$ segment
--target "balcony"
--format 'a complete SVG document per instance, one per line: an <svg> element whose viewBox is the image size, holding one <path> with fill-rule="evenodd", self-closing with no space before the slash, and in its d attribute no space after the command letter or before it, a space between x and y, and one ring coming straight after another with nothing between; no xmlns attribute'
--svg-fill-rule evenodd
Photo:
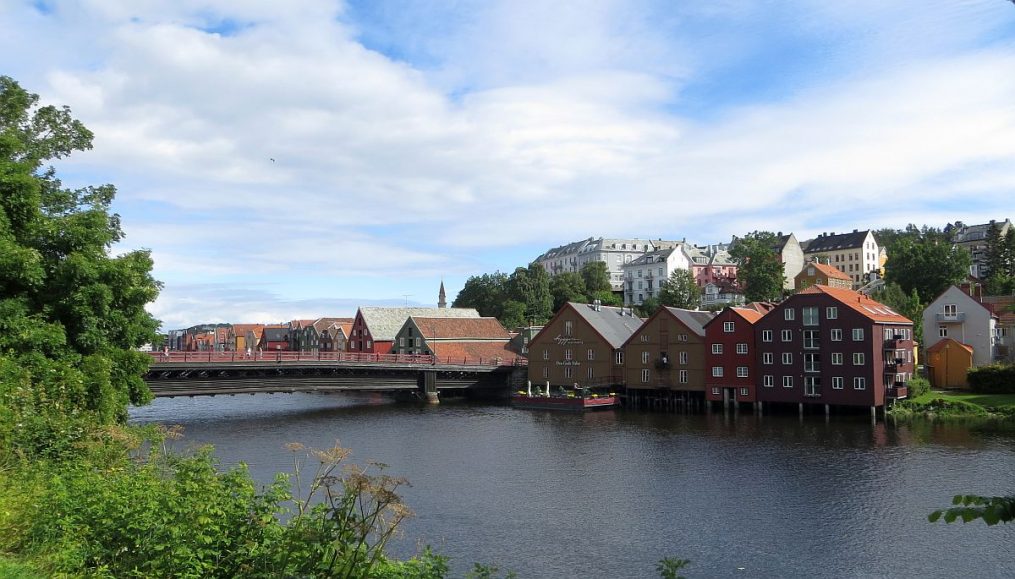
<svg viewBox="0 0 1015 579"><path fill-rule="evenodd" d="M938 323L964 323L965 319L965 312L958 312L956 313L936 313L935 318Z"/></svg>
<svg viewBox="0 0 1015 579"><path fill-rule="evenodd" d="M902 338L898 336L892 336L894 337L884 339L884 349L896 349L901 347Z"/></svg>
<svg viewBox="0 0 1015 579"><path fill-rule="evenodd" d="M896 358L892 359L885 359L885 369L888 370L894 371L903 365L906 362L901 358Z"/></svg>
<svg viewBox="0 0 1015 579"><path fill-rule="evenodd" d="M900 386L890 387L886 388L886 394L887 398L896 399L903 399L907 398L908 394L908 387L901 385Z"/></svg>

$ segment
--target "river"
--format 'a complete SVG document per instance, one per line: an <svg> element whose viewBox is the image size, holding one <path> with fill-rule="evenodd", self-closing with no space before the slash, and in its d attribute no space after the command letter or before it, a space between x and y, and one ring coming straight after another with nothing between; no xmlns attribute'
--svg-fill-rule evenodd
<svg viewBox="0 0 1015 579"><path fill-rule="evenodd" d="M292 455L282 447L289 441L325 449L338 440L353 451L353 462L378 461L389 465L388 473L410 479L402 496L417 515L402 526L405 533L390 546L389 554L407 558L425 543L451 558L453 576L460 576L478 561L525 577L655 577L655 562L666 556L691 559L687 577L1015 577L1015 526L929 523L925 516L959 492L991 495L1015 492L1015 437L941 424L872 425L869 416L782 415L649 413L618 410L583 414L519 410L489 403L447 402L434 406L394 402L378 396L283 394L163 399L130 411L133 423L183 424L186 445L213 443L224 466L245 461L256 479L268 483L277 471L290 471Z"/></svg>

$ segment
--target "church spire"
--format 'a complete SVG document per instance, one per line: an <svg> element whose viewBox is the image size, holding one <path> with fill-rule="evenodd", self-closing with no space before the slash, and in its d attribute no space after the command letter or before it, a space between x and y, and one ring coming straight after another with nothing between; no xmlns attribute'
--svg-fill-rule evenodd
<svg viewBox="0 0 1015 579"><path fill-rule="evenodd" d="M440 286L438 304L438 308L447 308L446 295L444 285L442 279Z"/></svg>

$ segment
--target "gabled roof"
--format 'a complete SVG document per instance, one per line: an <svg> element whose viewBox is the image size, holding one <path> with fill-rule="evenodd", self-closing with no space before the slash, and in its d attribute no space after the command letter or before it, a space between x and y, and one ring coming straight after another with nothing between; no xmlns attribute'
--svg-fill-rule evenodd
<svg viewBox="0 0 1015 579"><path fill-rule="evenodd" d="M739 307L739 309L746 309L753 310L759 313L763 316L777 307L778 303L770 301L754 301Z"/></svg>
<svg viewBox="0 0 1015 579"><path fill-rule="evenodd" d="M620 348L626 341L642 324L642 319L630 313L630 309L570 302L564 307L570 307L581 317L614 348Z"/></svg>
<svg viewBox="0 0 1015 579"><path fill-rule="evenodd" d="M927 304L927 308L929 308L939 300L954 289L953 295L955 293L961 294L966 301L971 302L983 308L994 317L999 317L995 311L995 307L991 304L982 302L971 296L956 285L951 285Z"/></svg>
<svg viewBox="0 0 1015 579"><path fill-rule="evenodd" d="M972 346L957 341L952 338L943 338L926 349L928 353L936 353L943 350L947 347L952 348L961 348L967 351L971 355L973 354L974 350Z"/></svg>
<svg viewBox="0 0 1015 579"><path fill-rule="evenodd" d="M870 230L865 230L859 231L855 229L853 233L835 234L823 234L815 239L809 240L804 248L804 253L815 253L850 249L862 247Z"/></svg>
<svg viewBox="0 0 1015 579"><path fill-rule="evenodd" d="M849 275L842 272L833 266L817 262L811 262L805 264L803 269L800 275L807 276L806 272L806 268L813 267L820 272L826 277L830 279L838 279L851 282L852 280Z"/></svg>
<svg viewBox="0 0 1015 579"><path fill-rule="evenodd" d="M338 324L343 323L353 323L353 318L322 317L313 322L313 326L317 330L318 334L322 333L324 330L329 329Z"/></svg>
<svg viewBox="0 0 1015 579"><path fill-rule="evenodd" d="M714 318L715 313L706 311L696 311L670 307L665 307L665 310L675 317L685 326L699 336L705 336L704 326Z"/></svg>
<svg viewBox="0 0 1015 579"><path fill-rule="evenodd" d="M289 328L284 325L272 325L263 327L263 340L270 342L288 341Z"/></svg>
<svg viewBox="0 0 1015 579"><path fill-rule="evenodd" d="M429 345L437 358L451 358L452 363L457 359L479 360L477 359L490 360L496 358L500 358L504 360L510 360L516 358L519 354L509 349L510 343L506 341L502 342L486 342L438 341Z"/></svg>
<svg viewBox="0 0 1015 579"><path fill-rule="evenodd" d="M912 324L911 320L897 313L887 306L867 296L851 290L842 288L836 288L824 285L813 285L794 295L824 294L834 299L843 305L850 308L871 320L880 323L899 323Z"/></svg>
<svg viewBox="0 0 1015 579"><path fill-rule="evenodd" d="M511 337L508 332L495 317L467 318L444 318L411 316L410 319L427 340L461 340L465 339L492 340L507 340Z"/></svg>
<svg viewBox="0 0 1015 579"><path fill-rule="evenodd" d="M401 308L367 307L360 307L359 311L374 341L392 341L407 319L411 316L441 318L479 318L479 312L473 308L427 308L423 307Z"/></svg>
<svg viewBox="0 0 1015 579"><path fill-rule="evenodd" d="M753 308L749 304L746 306L728 306L718 313L703 326L706 327L719 319L721 314L728 310L739 316L747 322L752 325L762 318L765 314ZM752 302L752 304L758 304L764 302Z"/></svg>

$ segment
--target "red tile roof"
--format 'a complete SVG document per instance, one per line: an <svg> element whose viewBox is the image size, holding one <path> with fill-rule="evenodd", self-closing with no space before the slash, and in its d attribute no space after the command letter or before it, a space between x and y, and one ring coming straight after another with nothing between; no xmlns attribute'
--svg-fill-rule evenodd
<svg viewBox="0 0 1015 579"><path fill-rule="evenodd" d="M732 309L749 323L754 324L764 316L764 314L752 308L734 307Z"/></svg>
<svg viewBox="0 0 1015 579"><path fill-rule="evenodd" d="M510 335L497 319L492 317L478 318L437 318L417 317L413 316L412 319L425 337L429 339L435 338L439 340L443 339L466 338L503 340L510 340Z"/></svg>
<svg viewBox="0 0 1015 579"><path fill-rule="evenodd" d="M905 323L912 324L911 320L897 313L887 306L855 291L822 285L815 285L800 291L796 295L819 294L825 294L875 322L886 323Z"/></svg>
<svg viewBox="0 0 1015 579"><path fill-rule="evenodd" d="M438 359L450 358L452 362L456 360L490 360L496 358L507 360L517 358L518 354L510 350L508 342L477 342L455 341L443 342L428 342Z"/></svg>
<svg viewBox="0 0 1015 579"><path fill-rule="evenodd" d="M935 353L948 347L955 346L960 347L968 351L969 354L973 354L974 350L972 346L959 342L951 338L944 338L927 348L927 353Z"/></svg>
<svg viewBox="0 0 1015 579"><path fill-rule="evenodd" d="M813 267L823 274L828 278L838 279L848 281L852 281L849 275L839 270L832 266L818 262L806 263L804 267Z"/></svg>

